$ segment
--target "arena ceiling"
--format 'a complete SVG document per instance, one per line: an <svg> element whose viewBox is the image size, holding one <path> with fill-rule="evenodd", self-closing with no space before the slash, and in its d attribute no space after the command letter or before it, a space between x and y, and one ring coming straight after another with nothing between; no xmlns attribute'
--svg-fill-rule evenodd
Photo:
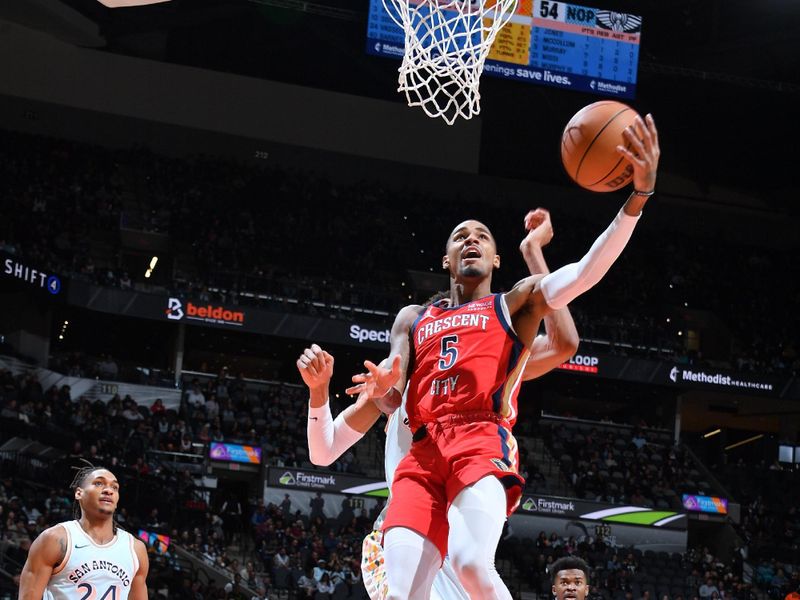
<svg viewBox="0 0 800 600"><path fill-rule="evenodd" d="M654 113L665 138L665 166L696 181L699 188L722 185L761 193L770 206L795 212L794 203L783 198L797 191L789 133L800 94L800 6L788 0L670 0L611 0L581 3L640 15L644 18L637 96L633 107ZM76 43L108 51L396 101L396 61L367 55L364 50L368 0L175 0L141 8L107 9L95 0L20 0L0 6L0 18L22 23ZM547 181L553 168L553 144L572 112L595 99L587 95L484 77L482 171L494 175L531 178Z"/></svg>

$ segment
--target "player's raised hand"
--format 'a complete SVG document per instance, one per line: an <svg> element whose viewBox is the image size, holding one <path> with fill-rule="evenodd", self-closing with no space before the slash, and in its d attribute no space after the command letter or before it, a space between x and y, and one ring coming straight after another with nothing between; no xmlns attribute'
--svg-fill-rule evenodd
<svg viewBox="0 0 800 600"><path fill-rule="evenodd" d="M649 192L654 190L660 153L658 134L654 120L651 114L647 114L643 120L640 116L635 117L634 123L623 131L623 136L629 147L617 146L617 151L633 165L633 181L634 189L641 192Z"/></svg>
<svg viewBox="0 0 800 600"><path fill-rule="evenodd" d="M538 208L528 213L524 220L524 225L528 233L520 244L520 249L524 256L534 246L541 248L547 245L552 239L554 234L549 211L542 208Z"/></svg>
<svg viewBox="0 0 800 600"><path fill-rule="evenodd" d="M305 384L312 390L324 388L328 385L333 373L334 357L323 350L316 344L312 344L311 347L305 349L296 362L298 370Z"/></svg>
<svg viewBox="0 0 800 600"><path fill-rule="evenodd" d="M387 394L401 377L401 357L397 354L387 368L381 365L377 365L367 359L364 364L368 372L354 375L351 379L356 385L347 388L346 394L359 394L360 398L366 396L374 400L382 412L391 413L399 407L399 401L387 402Z"/></svg>

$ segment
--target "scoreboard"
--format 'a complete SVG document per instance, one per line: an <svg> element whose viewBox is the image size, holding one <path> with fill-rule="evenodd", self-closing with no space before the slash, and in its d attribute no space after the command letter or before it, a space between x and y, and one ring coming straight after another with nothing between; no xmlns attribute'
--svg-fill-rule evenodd
<svg viewBox="0 0 800 600"><path fill-rule="evenodd" d="M635 93L642 20L640 16L549 0L519 0L515 13L508 24L498 33L484 66L484 73L495 76L614 97L633 98ZM370 0L367 39L367 52L376 55L402 58L404 50L404 34L386 12L381 0ZM432 0L407 0L413 2Z"/></svg>

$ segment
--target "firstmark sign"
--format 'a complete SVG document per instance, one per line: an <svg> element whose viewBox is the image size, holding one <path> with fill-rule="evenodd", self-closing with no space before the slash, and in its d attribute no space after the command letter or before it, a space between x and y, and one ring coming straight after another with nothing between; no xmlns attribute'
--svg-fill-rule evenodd
<svg viewBox="0 0 800 600"><path fill-rule="evenodd" d="M529 512L534 512L553 515L569 515L575 513L575 504L570 501L563 501L541 498L528 497L522 504L522 509Z"/></svg>
<svg viewBox="0 0 800 600"><path fill-rule="evenodd" d="M311 489L326 489L335 488L336 484L336 477L333 475L321 475L300 471L285 471L278 480L281 485L289 487Z"/></svg>

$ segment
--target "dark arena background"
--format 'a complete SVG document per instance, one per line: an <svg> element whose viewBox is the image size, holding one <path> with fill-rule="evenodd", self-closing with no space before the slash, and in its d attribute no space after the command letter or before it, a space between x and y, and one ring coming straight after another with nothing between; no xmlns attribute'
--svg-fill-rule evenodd
<svg viewBox="0 0 800 600"><path fill-rule="evenodd" d="M627 193L595 194L573 185L560 165L559 146L562 127L579 108L608 96L484 76L480 117L448 126L408 107L396 91L399 60L366 53L368 0L179 0L143 7L110 9L93 0L16 0L0 3L0 597L16 599L20 573L32 541L45 527L70 518L72 468L83 458L110 467L121 481L119 524L149 545L149 598L367 598L360 577L361 543L386 499L382 422L327 470L310 464L305 430L308 395L294 364L303 348L315 341L335 355L333 414L352 402L343 392L364 361L386 357L391 319L401 307L449 286L440 257L451 227L468 217L490 225L504 260L493 287L506 291L527 272L518 250L525 213L539 206L550 209L556 236L544 252L551 268L579 259L621 206ZM596 8L635 13L643 20L635 98L622 100L656 118L662 151L657 188L628 247L601 283L570 305L582 342L573 360L521 389L517 433L526 485L521 506L510 518L497 553L497 568L515 598L551 598L547 565L564 554L579 554L591 565L591 597L600 600L781 600L800 589L800 383L799 379L800 227L796 113L800 98L800 6L787 0L598 1ZM307 573L335 581L335 592L307 591L297 582Z"/></svg>

